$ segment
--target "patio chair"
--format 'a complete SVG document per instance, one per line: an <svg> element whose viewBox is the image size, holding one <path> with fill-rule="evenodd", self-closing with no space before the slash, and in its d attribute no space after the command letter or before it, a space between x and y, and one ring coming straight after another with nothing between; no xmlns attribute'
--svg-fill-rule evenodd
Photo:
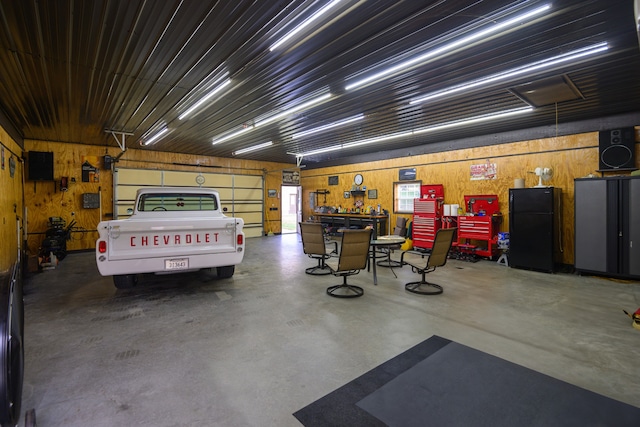
<svg viewBox="0 0 640 427"><path fill-rule="evenodd" d="M339 257L333 257L326 260L326 264L330 269L332 274L343 279L342 284L331 286L327 288L327 294L334 297L343 298L352 298L362 296L364 292L363 288L358 286L352 285L347 283L347 277L353 275L357 274L363 269L367 267L372 229L362 229L358 230L343 230Z"/></svg>
<svg viewBox="0 0 640 427"><path fill-rule="evenodd" d="M316 266L305 269L305 274L318 275L326 275L331 274L331 270L326 266L325 262L333 253L337 254L338 245L336 241L331 242L326 238L323 227L321 223L301 222L299 223L303 245L303 252L311 258L318 260Z"/></svg>
<svg viewBox="0 0 640 427"><path fill-rule="evenodd" d="M441 285L431 283L426 281L426 274L432 272L446 264L449 251L451 247L456 230L456 228L450 228L448 229L440 229L438 230L432 247L430 253L412 250L403 252L400 258L401 264L411 266L413 272L421 274L421 280L405 284L405 289L409 292L426 295L432 295L444 293Z"/></svg>

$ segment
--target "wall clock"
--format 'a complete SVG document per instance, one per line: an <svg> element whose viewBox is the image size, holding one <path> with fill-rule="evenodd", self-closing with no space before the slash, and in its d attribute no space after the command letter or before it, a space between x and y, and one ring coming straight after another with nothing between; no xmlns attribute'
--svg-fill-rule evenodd
<svg viewBox="0 0 640 427"><path fill-rule="evenodd" d="M356 174L354 179L354 183L359 186L360 185L362 185L363 181L363 176L360 174Z"/></svg>

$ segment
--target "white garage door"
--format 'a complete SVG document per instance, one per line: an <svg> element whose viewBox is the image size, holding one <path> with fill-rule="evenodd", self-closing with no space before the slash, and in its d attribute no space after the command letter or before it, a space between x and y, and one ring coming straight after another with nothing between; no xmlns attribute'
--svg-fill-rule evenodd
<svg viewBox="0 0 640 427"><path fill-rule="evenodd" d="M227 215L242 218L245 224L244 230L246 237L256 237L264 235L263 226L263 206L264 180L262 176L250 175L207 173L121 168L117 168L114 172L114 219L122 219L129 216L127 210L134 207L136 191L141 188L152 186L166 186L199 187L198 181L203 182L201 186L216 189L220 194L222 207Z"/></svg>

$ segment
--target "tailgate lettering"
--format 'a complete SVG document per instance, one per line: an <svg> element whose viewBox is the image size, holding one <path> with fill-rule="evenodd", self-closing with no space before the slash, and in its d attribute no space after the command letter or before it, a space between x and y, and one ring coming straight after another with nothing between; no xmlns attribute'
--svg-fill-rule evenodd
<svg viewBox="0 0 640 427"><path fill-rule="evenodd" d="M130 247L164 246L170 246L172 242L174 246L205 243L218 242L219 233L204 233L188 234L182 235L178 234L170 235L155 235L151 236L151 242L150 240L150 236L131 236L130 241Z"/></svg>

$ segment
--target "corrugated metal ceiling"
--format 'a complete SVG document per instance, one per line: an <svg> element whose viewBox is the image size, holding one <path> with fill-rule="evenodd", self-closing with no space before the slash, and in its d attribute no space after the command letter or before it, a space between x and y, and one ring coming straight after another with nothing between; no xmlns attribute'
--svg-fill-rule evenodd
<svg viewBox="0 0 640 427"><path fill-rule="evenodd" d="M563 123L640 112L640 55L632 2L619 0L563 1L423 1L343 0L299 34L273 51L268 48L293 26L328 4L329 0L271 1L58 0L54 1L0 1L0 17L3 23L0 33L0 107L26 139L118 146L108 130L127 133L127 146L136 146L166 125L169 131L146 149L233 158L234 151L272 140L274 146L236 157L295 163L293 155L412 130L527 105L508 88L547 77L565 74L585 98L539 107L532 112L508 118L415 135L303 157L304 164L317 165L362 153L382 152L536 127ZM471 28L486 28L544 4L551 4L550 10L531 21L522 20L510 29L457 47L454 51L410 67L404 67L390 77L356 90L345 90L347 83L468 35ZM409 104L418 96L479 79L602 42L608 43L608 50L575 62L562 63L555 67L528 72L421 104ZM321 104L287 115L265 126L252 127L260 119L296 106L323 92L332 96ZM214 82L228 74L231 83L207 102L196 114L181 120L177 118L212 89ZM364 114L363 120L300 138L291 135L357 115ZM212 140L244 128L247 132L213 146Z"/></svg>

